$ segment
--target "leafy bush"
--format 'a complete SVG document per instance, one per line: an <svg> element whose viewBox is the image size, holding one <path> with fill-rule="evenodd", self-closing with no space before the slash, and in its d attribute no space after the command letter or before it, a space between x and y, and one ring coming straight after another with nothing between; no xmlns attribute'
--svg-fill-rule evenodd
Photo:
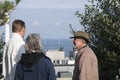
<svg viewBox="0 0 120 80"><path fill-rule="evenodd" d="M118 75L118 70L120 67L120 0L89 0L90 2L90 4L89 5L85 5L85 12L84 14L80 14L78 10L76 13L76 14L80 20L81 25L83 25L86 32L88 32L90 34L93 44L92 46L98 58L99 64L99 68L100 80L115 80L115 76Z"/></svg>

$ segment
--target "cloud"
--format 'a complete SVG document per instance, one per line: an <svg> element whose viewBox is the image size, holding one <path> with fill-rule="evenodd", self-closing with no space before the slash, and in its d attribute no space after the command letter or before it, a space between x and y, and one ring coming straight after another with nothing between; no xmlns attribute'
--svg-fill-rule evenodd
<svg viewBox="0 0 120 80"><path fill-rule="evenodd" d="M61 22L59 20L57 23L56 21L56 26L60 26L61 24Z"/></svg>
<svg viewBox="0 0 120 80"><path fill-rule="evenodd" d="M33 23L34 26L39 26L40 24L39 20L34 20Z"/></svg>

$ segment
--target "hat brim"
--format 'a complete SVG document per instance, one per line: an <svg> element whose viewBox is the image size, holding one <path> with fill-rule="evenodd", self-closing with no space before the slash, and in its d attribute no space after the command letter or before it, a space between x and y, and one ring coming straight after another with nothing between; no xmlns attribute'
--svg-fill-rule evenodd
<svg viewBox="0 0 120 80"><path fill-rule="evenodd" d="M71 39L75 37L70 37L70 39Z"/></svg>
<svg viewBox="0 0 120 80"><path fill-rule="evenodd" d="M74 38L82 38L80 37L70 37L71 39Z"/></svg>
<svg viewBox="0 0 120 80"><path fill-rule="evenodd" d="M76 37L70 37L70 39L76 38L81 39L83 39L89 42L91 42L91 40L90 39L86 39L86 38L82 36L78 36Z"/></svg>

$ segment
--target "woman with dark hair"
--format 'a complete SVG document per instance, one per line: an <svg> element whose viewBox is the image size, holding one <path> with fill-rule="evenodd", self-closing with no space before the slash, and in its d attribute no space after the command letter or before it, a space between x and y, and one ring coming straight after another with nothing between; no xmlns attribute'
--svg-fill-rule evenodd
<svg viewBox="0 0 120 80"><path fill-rule="evenodd" d="M44 55L42 51L42 47L40 38L39 34L33 33L35 34L32 34L28 35L28 36L25 43L25 49L26 53L22 55L21 59L17 65L16 69L15 80L56 80L55 72L54 67L50 59Z"/></svg>

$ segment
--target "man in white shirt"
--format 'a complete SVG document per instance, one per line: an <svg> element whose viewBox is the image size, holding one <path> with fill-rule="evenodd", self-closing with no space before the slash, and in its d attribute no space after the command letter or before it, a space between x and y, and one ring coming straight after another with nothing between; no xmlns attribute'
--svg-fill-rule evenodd
<svg viewBox="0 0 120 80"><path fill-rule="evenodd" d="M24 46L25 42L24 43L23 39L25 32L25 23L21 20L15 20L12 24L12 30L13 34L11 38L6 44L4 48L3 57L3 65L2 66L4 79L7 80L14 80L15 70L16 70L16 66L21 57L21 54L25 52L24 50Z"/></svg>

